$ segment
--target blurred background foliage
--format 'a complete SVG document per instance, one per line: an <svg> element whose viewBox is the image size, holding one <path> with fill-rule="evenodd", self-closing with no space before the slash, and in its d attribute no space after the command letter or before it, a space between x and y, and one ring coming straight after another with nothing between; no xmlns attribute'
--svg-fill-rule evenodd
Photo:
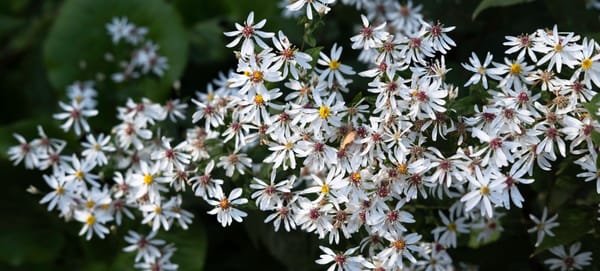
<svg viewBox="0 0 600 271"><path fill-rule="evenodd" d="M100 115L91 121L95 131L109 132L115 123L115 106L123 104L126 98L146 96L161 102L168 97L191 97L221 72L236 66L234 55L225 45L227 41L222 33L232 29L234 22L242 22L250 11L255 11L257 19L268 18L266 30L275 32L281 28L295 44L302 44L303 25L280 16L281 11L276 0L65 0L2 0L0 4L0 166L3 182L0 200L0 270L133 270L133 255L122 253L124 229L129 226L136 227L131 221L104 240L93 239L90 243L77 236L80 223L67 223L37 203L41 196L26 193L27 186L45 187L40 173L12 166L6 156L6 148L17 143L12 134L17 132L30 139L36 136L36 124L42 124L50 137L67 137L72 146L77 146L78 138L63 133L50 115L58 110L57 102L65 97L65 86L77 80L96 80L100 98ZM416 2L422 4L425 18L458 27L450 35L458 45L447 56L446 62L453 70L448 75L448 80L460 86L471 76L463 71L459 63L465 62L472 51L481 56L490 51L500 60L504 49L501 44L505 35L518 35L558 24L561 31L572 31L600 40L600 12L586 9L584 0L509 0L425 0ZM205 214L208 207L199 200L188 200L186 207L195 213L194 223L188 231L175 230L161 237L177 244L178 250L173 260L184 270L309 270L320 269L313 262L319 255L315 236L302 233L274 233L270 224L263 224L264 215L251 211L246 222L223 229L214 218ZM541 206L547 204L560 215L561 226L555 230L558 238L546 240L542 245L543 249L561 243L569 243L581 237L586 229L595 228L596 240L584 240L584 247L592 249L595 258L600 258L600 247L597 243L599 227L595 219L597 208L582 208L600 200L595 193L582 193L594 188L592 183L584 183L576 179L572 161L564 160L557 172L536 172L536 179L540 180L523 192L535 198L519 210L509 210L503 225L506 231L491 244L452 251L453 260L480 264L483 270L521 270L542 269L539 257L545 253L532 247L532 235L526 234L528 213L541 213ZM104 59L105 52L116 51L103 26L115 16L126 16L135 24L149 28L149 37L160 45L159 53L168 57L170 69L162 79L151 78L118 85L104 79L115 70ZM343 59L360 71L359 63L352 60L357 54L347 46L360 21L359 13L350 7L338 5L325 18L325 24L315 32L316 43L328 50L335 41L346 46ZM460 93L475 102L482 101L486 94L463 88ZM417 229L431 227L433 221L425 220L411 226ZM415 209L415 217L431 216L435 211ZM356 78L353 91L359 91L366 86ZM469 244L469 236L460 240L461 244ZM178 79L182 88L172 88Z"/></svg>

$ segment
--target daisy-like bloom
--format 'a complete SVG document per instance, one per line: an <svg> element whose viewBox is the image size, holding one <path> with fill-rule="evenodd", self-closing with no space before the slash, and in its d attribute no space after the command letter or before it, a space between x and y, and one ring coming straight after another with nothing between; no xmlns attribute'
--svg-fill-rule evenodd
<svg viewBox="0 0 600 271"><path fill-rule="evenodd" d="M343 46L338 46L336 42L332 48L330 54L332 56L328 56L322 52L320 52L320 57L317 63L327 67L321 71L319 78L320 81L327 81L329 89L333 87L334 79L336 80L338 84L345 85L349 83L349 80L345 79L343 75L354 75L355 73L351 66L346 65L341 63L340 60L341 54L343 50Z"/></svg>
<svg viewBox="0 0 600 271"><path fill-rule="evenodd" d="M313 202L317 202L323 199L335 199L339 190L344 187L345 184L342 179L343 175L339 174L335 168L331 168L325 180L318 176L313 174L311 176L315 184L311 186L302 191L302 194L309 194L313 193L319 195L317 199Z"/></svg>
<svg viewBox="0 0 600 271"><path fill-rule="evenodd" d="M95 98L97 95L97 91L93 87L93 81L78 82L79 81L72 84L67 87L67 96L73 101L82 105L82 108L91 109L95 108L97 104Z"/></svg>
<svg viewBox="0 0 600 271"><path fill-rule="evenodd" d="M160 197L152 203L150 202L140 206L139 210L143 212L144 218L141 223L143 224L147 224L152 226L152 231L158 231L162 224L163 230L168 231L171 225L169 221L171 213L165 211L167 210L166 206L162 204Z"/></svg>
<svg viewBox="0 0 600 271"><path fill-rule="evenodd" d="M484 61L482 65L476 54L473 51L471 56L469 59L469 64L461 63L461 64L465 69L474 73L476 73L470 77L470 79L465 83L464 87L477 84L481 81L484 88L488 90L488 82L487 77L491 78L498 81L502 80L502 78L489 72L491 71L486 68L491 64L493 56L488 51Z"/></svg>
<svg viewBox="0 0 600 271"><path fill-rule="evenodd" d="M291 229L296 229L296 224L294 218L295 214L293 213L294 209L291 204L286 205L280 200L272 210L276 211L265 218L264 223L268 223L273 221L274 229L276 233L279 229L282 222L283 222L285 230L290 233Z"/></svg>
<svg viewBox="0 0 600 271"><path fill-rule="evenodd" d="M53 115L54 119L61 120L66 120L64 124L60 126L65 132L70 130L73 125L76 136L77 135L81 135L82 131L86 133L90 131L90 127L86 119L87 118L92 117L98 115L98 110L92 109L87 109L83 108L81 104L73 103L71 105L61 102L59 102L60 107L66 112L58 113Z"/></svg>
<svg viewBox="0 0 600 271"><path fill-rule="evenodd" d="M272 153L263 161L266 163L273 163L274 170L282 166L284 171L289 168L296 169L296 157L301 151L300 146L297 144L301 138L297 133L292 135L282 135L282 137L275 142L269 142L269 149Z"/></svg>
<svg viewBox="0 0 600 271"><path fill-rule="evenodd" d="M426 57L434 58L435 54L431 44L425 40L426 36L428 32L423 28L422 30L407 37L403 37L401 54L403 55L407 64L414 63L418 63L422 65L427 65Z"/></svg>
<svg viewBox="0 0 600 271"><path fill-rule="evenodd" d="M169 224L172 225L176 221L182 229L187 230L192 222L194 215L190 212L182 208L182 199L181 195L177 195L170 198L171 199L164 204L165 213L166 211L169 215Z"/></svg>
<svg viewBox="0 0 600 271"><path fill-rule="evenodd" d="M273 37L273 44L277 50L278 55L275 59L274 66L279 67L283 67L282 77L286 78L289 72L295 80L299 78L299 73L297 65L306 70L308 70L312 68L310 64L312 57L304 52L300 52L289 40L282 31L279 31L277 37Z"/></svg>
<svg viewBox="0 0 600 271"><path fill-rule="evenodd" d="M138 150L140 150L144 148L143 140L149 140L152 136L152 131L146 128L146 124L139 118L134 119L126 118L121 124L117 125L114 129L116 136L117 141L120 148L127 149L132 145Z"/></svg>
<svg viewBox="0 0 600 271"><path fill-rule="evenodd" d="M578 78L581 73L585 74L584 75L583 81L587 87L587 88L591 88L591 81L598 87L600 87L600 53L598 53L596 49L600 47L593 39L588 40L587 38L584 38L582 46L582 53L576 56L578 62L580 67L574 72L571 78L571 82Z"/></svg>
<svg viewBox="0 0 600 271"><path fill-rule="evenodd" d="M518 188L517 184L530 184L534 182L534 179L529 179L523 178L527 171L527 170L522 168L520 169L516 167L511 167L510 171L507 175L499 174L498 177L500 180L504 180L505 189L500 196L504 206L506 209L510 209L510 201L519 208L522 208L522 203L525 200L521 194Z"/></svg>
<svg viewBox="0 0 600 271"><path fill-rule="evenodd" d="M272 38L274 35L274 33L266 32L260 30L266 23L266 19L264 19L255 24L254 23L254 12L250 12L243 26L238 23L235 23L236 30L234 31L224 32L224 35L230 37L234 37L236 38L225 46L231 48L237 45L243 37L243 40L241 50L241 54L244 56L248 56L253 55L255 51L254 49L255 41L263 50L270 47L260 38Z"/></svg>
<svg viewBox="0 0 600 271"><path fill-rule="evenodd" d="M74 154L71 159L71 165L68 165L63 168L64 172L66 175L67 180L72 181L85 181L96 187L100 187L100 183L97 182L100 176L90 173L95 167L95 163L82 158L81 160ZM78 182L78 187L80 187L84 184L82 182Z"/></svg>
<svg viewBox="0 0 600 271"><path fill-rule="evenodd" d="M263 124L269 124L272 115L268 112L276 111L275 110L279 111L283 109L283 106L272 102L282 95L282 94L278 88L277 88L266 91L257 92L253 98L248 100L244 99L238 104L243 108L237 112L241 115L240 120L244 122L249 122L255 125L259 126Z"/></svg>
<svg viewBox="0 0 600 271"><path fill-rule="evenodd" d="M166 119L166 113L161 105L153 102L147 98L142 98L141 102L137 103L133 101L133 99L129 98L126 103L125 107L118 107L119 114L118 118L123 120L130 119L139 120L145 124L149 124L153 125L156 121L160 121Z"/></svg>
<svg viewBox="0 0 600 271"><path fill-rule="evenodd" d="M197 175L189 179L189 181L192 185L192 189L195 193L196 196L201 197L206 200L210 197L214 197L218 186L219 188L223 184L223 180L217 179L212 178L211 173L214 168L214 164L215 164L214 160L210 160L210 161L206 166L203 175Z"/></svg>
<svg viewBox="0 0 600 271"><path fill-rule="evenodd" d="M296 209L295 216L295 224L302 227L300 228L308 232L316 232L321 240L323 238L333 229L333 225L331 221L330 212L334 206L330 203L322 204L309 201L307 198L299 203L299 207Z"/></svg>
<svg viewBox="0 0 600 271"><path fill-rule="evenodd" d="M126 17L117 18L119 17L113 17L111 22L106 24L106 29L111 37L114 44L117 44L122 39L131 44L134 45L138 44L144 37L147 33L148 29L144 27L139 27L129 22Z"/></svg>
<svg viewBox="0 0 600 271"><path fill-rule="evenodd" d="M280 194L291 191L286 186L288 181L283 181L276 184L274 183L274 179L275 175L272 175L270 184L268 184L258 178L254 178L255 183L250 184L250 189L258 190L251 195L251 198L255 200L257 206L261 210L272 210L279 201L280 203Z"/></svg>
<svg viewBox="0 0 600 271"><path fill-rule="evenodd" d="M224 125L224 116L216 106L210 103L205 103L192 99L192 102L197 105L197 111L193 113L192 118L192 122L195 123L203 119L205 124L205 130L212 131L211 127L212 128L216 128L220 126L220 125Z"/></svg>
<svg viewBox="0 0 600 271"><path fill-rule="evenodd" d="M234 172L236 169L240 175L244 175L247 168L251 168L252 164L252 159L248 157L246 153L239 153L236 151L228 155L220 156L218 164L217 162L217 167L221 167L226 170L226 176L229 177L233 176Z"/></svg>
<svg viewBox="0 0 600 271"><path fill-rule="evenodd" d="M379 47L383 45L383 41L388 39L389 33L385 31L386 21L376 27L371 27L369 21L365 15L361 15L363 26L360 31L360 33L350 38L353 43L352 46L353 49L357 49L361 48L366 50Z"/></svg>
<svg viewBox="0 0 600 271"><path fill-rule="evenodd" d="M402 98L406 101L409 101L410 105L408 116L413 120L419 118L424 118L428 117L435 120L436 118L436 112L445 112L446 108L443 106L447 103L444 99L448 96L448 90L441 88L441 80L419 80L414 77L410 89L405 90L402 94Z"/></svg>
<svg viewBox="0 0 600 271"><path fill-rule="evenodd" d="M434 173L429 177L432 183L438 183L441 185L446 184L446 187L450 187L455 179L457 181L462 181L463 178L459 171L457 167L458 161L458 156L456 155L446 158L437 148L433 147L428 147L429 152L426 152L425 155L431 162L429 167L436 169Z"/></svg>
<svg viewBox="0 0 600 271"><path fill-rule="evenodd" d="M535 33L531 34L524 34L517 36L505 36L506 40L503 45L511 47L505 51L505 54L511 54L519 52L517 58L523 58L526 53L533 62L537 62L537 57L532 49L537 40L537 37Z"/></svg>
<svg viewBox="0 0 600 271"><path fill-rule="evenodd" d="M440 52L445 55L451 48L456 46L456 43L445 33L452 31L457 27L454 26L446 27L438 21L437 23L433 24L428 23L423 21L423 26L428 33L426 37L425 41L431 44L432 48L436 51Z"/></svg>
<svg viewBox="0 0 600 271"><path fill-rule="evenodd" d="M400 4L400 2L394 2L392 8L389 8L386 14L386 19L391 20L391 24L395 29L399 29L405 35L410 34L416 31L421 25L423 21L423 17L421 13L420 13L423 7L422 5L418 5L414 6L413 1L408 0L405 5Z"/></svg>
<svg viewBox="0 0 600 271"><path fill-rule="evenodd" d="M536 225L528 230L529 233L537 232L537 239L535 245L537 248L541 244L546 234L553 237L554 233L550 230L560 225L556 221L558 217L558 213L547 219L548 212L547 207L544 207L543 213L540 219L539 219L532 214L529 215L529 217Z"/></svg>
<svg viewBox="0 0 600 271"><path fill-rule="evenodd" d="M304 109L305 117L302 121L306 123L310 123L310 130L312 130L314 136L320 137L324 134L333 134L336 128L342 126L340 113L346 109L343 103L341 102L334 103L335 99L335 95L330 95L326 100L318 95L314 95L314 108L310 108Z"/></svg>
<svg viewBox="0 0 600 271"><path fill-rule="evenodd" d="M303 165L311 169L320 171L324 169L326 165L330 166L337 163L336 155L337 155L335 148L331 147L321 140L316 140L312 141L302 141L298 142L300 152L299 150L298 157L306 157L304 161Z"/></svg>
<svg viewBox="0 0 600 271"><path fill-rule="evenodd" d="M406 204L406 200L401 200L396 204L395 208L391 209L387 204L382 204L382 208L378 208L379 210L371 215L367 220L367 224L372 226L372 232L376 232L381 235L388 233L401 233L407 231L403 224L406 223L415 223L415 219L411 213L402 210L402 207Z"/></svg>
<svg viewBox="0 0 600 271"><path fill-rule="evenodd" d="M155 161L159 166L160 169L164 171L171 171L175 168L183 168L190 163L190 155L183 151L183 147L185 143L180 143L172 149L169 138L163 136L161 140L162 148L151 153L151 159Z"/></svg>
<svg viewBox="0 0 600 271"><path fill-rule="evenodd" d="M522 84L528 84L530 81L525 79L533 72L534 66L532 65L527 65L527 64L522 57L512 61L505 57L505 64L493 62L495 68L490 69L489 71L491 75L504 76L504 77L500 82L498 86L501 87L506 87L516 89L520 89Z"/></svg>
<svg viewBox="0 0 600 271"><path fill-rule="evenodd" d="M161 256L161 252L159 248L167 243L163 240L155 239L154 238L159 231L152 231L146 236L142 235L130 230L127 236L125 236L125 241L131 245L124 248L123 247L123 251L128 252L138 251L135 257L135 262L139 262L142 257L145 262L149 262Z"/></svg>
<svg viewBox="0 0 600 271"><path fill-rule="evenodd" d="M503 186L503 180L496 178L493 173L489 170L482 171L476 170L476 178L471 175L466 175L471 187L471 191L462 197L460 201L462 202L466 202L466 207L465 211L469 211L479 205L481 213L481 215L486 215L491 218L494 215L493 210L492 203L496 204L500 202L500 196Z"/></svg>
<svg viewBox="0 0 600 271"><path fill-rule="evenodd" d="M75 182L69 181L62 176L48 175L43 175L44 178L49 187L53 190L47 194L40 200L40 204L48 203L48 211L52 210L56 207L62 212L60 213L65 213L73 203L73 199L78 197Z"/></svg>
<svg viewBox="0 0 600 271"><path fill-rule="evenodd" d="M242 222L243 217L247 217L247 213L237 209L233 206L246 204L248 200L244 198L239 198L242 194L242 188L236 188L231 191L228 197L226 197L220 187L217 187L215 194L213 198L217 200L208 199L207 202L211 205L216 207L206 213L213 215L217 214L217 219L223 227L229 226L232 222L233 219L238 222Z"/></svg>
<svg viewBox="0 0 600 271"><path fill-rule="evenodd" d="M116 149L110 142L111 137L100 133L96 139L91 133L86 138L88 142L82 142L82 146L86 149L81 153L86 159L95 163L99 166L107 165L108 161L105 152L107 153L114 152Z"/></svg>
<svg viewBox="0 0 600 271"><path fill-rule="evenodd" d="M465 217L454 217L454 213L450 211L450 215L447 217L443 212L439 211L439 215L444 225L436 227L432 232L436 238L435 239L441 244L447 247L455 248L457 245L457 233L469 233L469 226L465 222L467 218Z"/></svg>
<svg viewBox="0 0 600 271"><path fill-rule="evenodd" d="M110 221L113 219L108 213L104 212L96 213L89 210L85 209L83 210L75 210L74 215L74 219L84 224L82 228L79 233L79 235L86 235L86 240L90 240L94 234L95 234L102 239L104 239L104 236L109 233L109 229L103 224Z"/></svg>
<svg viewBox="0 0 600 271"><path fill-rule="evenodd" d="M579 63L575 60L580 57L582 46L574 43L579 40L579 36L576 36L572 31L565 36L560 36L555 24L550 34L542 30L538 30L540 41L533 49L538 52L545 54L537 63L538 66L543 64L549 61L548 69L552 69L556 65L556 71L560 74L562 65L563 63L570 68L572 68Z"/></svg>
<svg viewBox="0 0 600 271"><path fill-rule="evenodd" d="M158 178L161 172L159 163L154 163L149 165L144 161L140 161L140 171L134 173L132 177L131 186L136 187L136 193L132 196L137 199L142 197L147 196L151 201L156 202L160 201L160 192L165 192L169 190L160 183L166 181L162 178Z"/></svg>
<svg viewBox="0 0 600 271"><path fill-rule="evenodd" d="M14 166L18 165L23 160L27 169L32 169L38 166L39 162L39 156L31 143L28 143L24 137L16 133L12 135L19 141L19 145L10 147L8 151L9 158L13 163Z"/></svg>
<svg viewBox="0 0 600 271"><path fill-rule="evenodd" d="M164 111L172 122L176 122L178 118L179 119L184 120L186 119L186 110L188 106L187 103L183 103L178 99L169 99L164 106Z"/></svg>
<svg viewBox="0 0 600 271"><path fill-rule="evenodd" d="M358 249L359 247L350 248L344 252L336 253L329 248L323 246L319 246L320 248L325 254L321 254L319 259L315 261L317 264L324 265L331 263L334 263L326 271L361 271L365 260L361 255L356 256L352 256Z"/></svg>
<svg viewBox="0 0 600 271"><path fill-rule="evenodd" d="M597 154L593 153L586 155L575 161L579 166L585 171L576 175L580 178L585 178L584 181L587 182L592 181L596 181L596 185L597 193L600 194L600 170L596 166Z"/></svg>
<svg viewBox="0 0 600 271"><path fill-rule="evenodd" d="M481 143L486 143L488 144L479 151L480 154L485 154L482 161L482 165L485 166L489 164L493 166L500 167L508 166L509 162L511 163L515 160L510 151L521 145L520 144L506 140L506 138L497 134L501 131L491 131L488 133L474 127L472 131L473 136L478 138Z"/></svg>
<svg viewBox="0 0 600 271"><path fill-rule="evenodd" d="M309 20L313 20L313 9L320 15L326 14L332 9L328 5L335 3L335 0L297 0L286 6L288 10L293 11L297 11L301 9L306 5L306 15Z"/></svg>
<svg viewBox="0 0 600 271"><path fill-rule="evenodd" d="M584 252L578 253L581 248L581 243L577 242L570 246L568 253L566 251L563 245L558 246L548 249L552 253L559 258L551 258L544 261L545 265L549 265L550 270L559 269L562 271L575 270L579 270L588 265L589 265L592 260L592 252Z"/></svg>
<svg viewBox="0 0 600 271"><path fill-rule="evenodd" d="M284 79L283 78L279 70L280 66L276 65L276 56L269 51L271 50L265 50L260 54L264 54L261 56L252 55L247 61L244 59L240 59L237 70L241 74L236 74L229 80L230 84L230 87L241 87L238 94L247 94L247 98L250 100L257 94L263 95L267 92L267 88L265 87L265 83L270 82L278 82Z"/></svg>
<svg viewBox="0 0 600 271"><path fill-rule="evenodd" d="M407 235L403 235L402 233L389 233L383 236L390 242L390 246L377 254L377 258L384 259L384 265L391 270L397 269L401 270L405 267L403 262L403 258L408 259L411 263L415 264L417 262L416 258L411 254L414 252L420 252L420 248L417 246L417 242L421 239L421 235L415 233L411 233Z"/></svg>

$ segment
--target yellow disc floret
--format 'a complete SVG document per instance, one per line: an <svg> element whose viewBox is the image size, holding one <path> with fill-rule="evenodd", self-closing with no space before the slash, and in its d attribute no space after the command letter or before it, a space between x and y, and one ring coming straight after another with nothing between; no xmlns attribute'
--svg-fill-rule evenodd
<svg viewBox="0 0 600 271"><path fill-rule="evenodd" d="M144 184L149 185L151 185L153 182L153 176L149 174L145 174L143 178L143 180Z"/></svg>
<svg viewBox="0 0 600 271"><path fill-rule="evenodd" d="M582 69L587 70L591 68L593 63L591 59L587 58L585 58L581 63L581 65Z"/></svg>
<svg viewBox="0 0 600 271"><path fill-rule="evenodd" d="M521 65L518 63L513 63L510 67L510 73L514 75L519 74L520 74L521 70Z"/></svg>
<svg viewBox="0 0 600 271"><path fill-rule="evenodd" d="M341 63L339 61L335 60L331 60L329 63L329 67L331 70L335 70L339 69Z"/></svg>
<svg viewBox="0 0 600 271"><path fill-rule="evenodd" d="M319 116L323 119L325 119L329 117L331 113L330 108L327 106L326 105L322 105L319 110Z"/></svg>

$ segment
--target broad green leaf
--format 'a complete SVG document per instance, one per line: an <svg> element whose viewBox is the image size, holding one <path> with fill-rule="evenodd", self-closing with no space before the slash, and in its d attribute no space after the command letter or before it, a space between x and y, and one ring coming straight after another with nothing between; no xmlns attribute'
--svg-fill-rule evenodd
<svg viewBox="0 0 600 271"><path fill-rule="evenodd" d="M503 7L520 4L525 3L531 2L534 0L482 0L474 11L472 17L473 21L483 10L490 8L495 7Z"/></svg>
<svg viewBox="0 0 600 271"><path fill-rule="evenodd" d="M599 107L600 99L600 95L595 95L590 102L584 104L584 106L587 110L590 116L594 119L598 121L599 121L599 117L597 114Z"/></svg>
<svg viewBox="0 0 600 271"><path fill-rule="evenodd" d="M307 49L306 52L308 54L312 57L311 66L315 66L320 56L320 53L323 49L322 45L318 47L315 47Z"/></svg>
<svg viewBox="0 0 600 271"><path fill-rule="evenodd" d="M76 81L93 80L100 74L104 74L105 78L110 78L110 74L121 71L117 63L106 61L104 57L107 52L116 55L121 54L128 58L127 53L134 49L124 44L114 45L105 27L115 17L127 17L130 22L138 26L149 28L146 37L160 46L158 53L168 58L169 68L163 77L159 78L153 75L147 75L128 84L108 84L110 79L105 80L108 89L101 89L99 95L102 100L105 96L114 97L115 92L127 92L118 94L122 97L144 95L156 100L166 97L174 81L178 80L187 62L187 56L188 46L186 34L179 15L172 6L161 0L108 0L104 1L86 0L69 0L64 3L44 45L44 59L50 81L55 88L62 92L66 86ZM106 97L105 102L120 102Z"/></svg>
<svg viewBox="0 0 600 271"><path fill-rule="evenodd" d="M172 258L172 262L178 264L181 271L200 271L204 269L205 260L207 249L207 238L204 226L199 218L195 218L188 231L177 227L164 234L163 239L170 243L174 243L177 249Z"/></svg>

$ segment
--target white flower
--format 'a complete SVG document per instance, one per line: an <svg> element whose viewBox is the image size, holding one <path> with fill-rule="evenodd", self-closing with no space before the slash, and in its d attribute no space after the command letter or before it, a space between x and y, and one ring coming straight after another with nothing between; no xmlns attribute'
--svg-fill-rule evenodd
<svg viewBox="0 0 600 271"><path fill-rule="evenodd" d="M323 246L319 246L321 250L326 254L320 254L320 259L316 260L315 262L321 265L325 265L334 262L326 271L361 271L365 260L361 255L355 256L350 256L357 251L359 247L350 248L344 252L336 253L329 248Z"/></svg>
<svg viewBox="0 0 600 271"><path fill-rule="evenodd" d="M597 52L597 48L600 46L592 39L588 40L587 38L584 38L583 43L583 47L582 54L577 55L576 58L579 63L579 67L573 74L570 81L574 81L574 79L579 78L579 76L583 71L584 77L583 81L588 88L591 88L591 81L598 87L600 87L600 53Z"/></svg>
<svg viewBox="0 0 600 271"><path fill-rule="evenodd" d="M113 218L105 213L99 213L97 214L91 211L87 210L76 210L74 213L74 218L78 221L84 223L82 228L79 233L79 235L86 234L86 240L90 240L94 233L99 237L103 239L105 235L109 233L109 229L104 225L107 222L111 221Z"/></svg>
<svg viewBox="0 0 600 271"><path fill-rule="evenodd" d="M73 199L78 197L76 189L75 182L69 181L63 176L47 175L43 175L44 178L49 187L54 190L47 194L40 200L40 204L48 203L48 211L52 211L56 206L63 214L69 211L69 207L74 203Z"/></svg>
<svg viewBox="0 0 600 271"><path fill-rule="evenodd" d="M299 73L297 65L306 70L312 69L310 63L312 61L312 57L304 52L300 52L289 40L282 31L279 31L277 38L273 36L273 43L279 54L276 58L274 66L279 67L283 67L282 77L286 78L289 72L295 80L299 78Z"/></svg>
<svg viewBox="0 0 600 271"><path fill-rule="evenodd" d="M327 55L320 51L320 58L317 63L327 67L321 73L319 77L319 81L327 81L329 88L333 87L334 78L339 85L345 85L350 82L344 78L343 75L354 75L355 73L352 68L353 67L343 64L341 64L340 59L343 49L342 45L338 47L337 43L335 43L332 48L330 53L331 57Z"/></svg>
<svg viewBox="0 0 600 271"><path fill-rule="evenodd" d="M301 9L306 5L306 14L308 19L311 20L313 19L313 9L320 14L326 14L332 9L326 5L333 4L336 0L298 0L286 6L289 10L293 11L297 11Z"/></svg>
<svg viewBox="0 0 600 271"><path fill-rule="evenodd" d="M562 65L564 64L570 68L577 64L576 58L580 57L582 46L573 43L579 40L579 36L575 36L575 34L571 32L566 35L568 36L560 36L555 24L550 34L545 31L541 30L538 31L540 37L540 41L533 49L538 52L546 54L538 61L537 66L541 65L549 61L548 68L550 70L556 65L556 71L560 74Z"/></svg>
<svg viewBox="0 0 600 271"><path fill-rule="evenodd" d="M211 173L214 168L215 163L214 160L210 160L210 161L206 166L203 175L197 175L189 179L189 182L192 183L192 189L195 193L196 196L201 197L206 200L210 197L215 197L217 187L219 187L223 184L223 180L217 179L212 178Z"/></svg>
<svg viewBox="0 0 600 271"><path fill-rule="evenodd" d="M517 58L523 58L526 52L530 58L533 62L537 62L537 58L535 54L532 49L536 41L538 40L535 33L531 34L524 34L516 37L512 36L504 36L508 40L502 44L506 46L512 46L504 52L507 54L512 54L519 51Z"/></svg>
<svg viewBox="0 0 600 271"><path fill-rule="evenodd" d="M28 169L32 169L38 167L39 161L39 157L37 153L32 144L27 142L25 138L19 134L14 133L13 136L19 141L19 145L10 147L8 151L9 159L12 161L14 166L18 165L22 161L24 160L25 166Z"/></svg>
<svg viewBox="0 0 600 271"><path fill-rule="evenodd" d="M239 43L242 38L244 39L242 43L241 53L245 56L249 56L254 54L254 42L256 42L261 48L265 49L269 47L261 38L271 38L275 35L269 32L265 32L260 30L266 23L266 19L264 19L255 24L254 23L254 12L250 12L243 26L237 23L236 22L235 26L237 30L223 33L229 37L236 37L233 41L227 44L226 47L231 48L235 46Z"/></svg>
<svg viewBox="0 0 600 271"><path fill-rule="evenodd" d="M100 183L96 182L100 177L90 172L94 169L95 165L92 161L90 161L83 159L80 160L76 155L73 155L71 159L71 165L73 166L66 165L63 169L66 176L67 180L72 181L85 181L96 187L100 187ZM81 182L77 182L79 188L85 184Z"/></svg>
<svg viewBox="0 0 600 271"><path fill-rule="evenodd" d="M152 231L158 231L162 225L164 230L167 231L170 229L170 224L168 219L170 218L169 213L167 212L159 198L153 202L150 202L139 207L139 210L143 212L144 218L141 223L143 224L147 224L152 226Z"/></svg>
<svg viewBox="0 0 600 271"><path fill-rule="evenodd" d="M472 190L461 198L461 202L466 202L466 207L465 211L469 211L479 205L482 215L486 215L491 218L493 215L492 203L498 203L500 199L499 199L502 188L503 180L493 179L494 177L490 170L487 170L482 173L480 170L476 170L476 178L471 175L467 175Z"/></svg>
<svg viewBox="0 0 600 271"><path fill-rule="evenodd" d="M81 153L87 160L95 163L99 166L105 165L109 162L105 153L114 152L116 149L110 142L111 137L103 134L98 135L97 139L90 133L86 138L88 142L82 142L82 147L87 148Z"/></svg>
<svg viewBox="0 0 600 271"><path fill-rule="evenodd" d="M166 137L163 136L161 140L162 145L162 149L157 150L151 153L151 159L156 161L154 162L159 164L159 168L164 171L171 171L175 168L183 168L190 163L191 156L183 151L184 142L179 144L173 148L171 147L170 140Z"/></svg>
<svg viewBox="0 0 600 271"><path fill-rule="evenodd" d="M423 26L428 33L426 37L425 41L431 44L432 48L436 51L440 52L445 55L451 48L451 46L455 47L456 43L445 33L452 31L457 27L453 26L449 27L444 27L441 23L437 22L436 24L430 24L426 22L423 22Z"/></svg>
<svg viewBox="0 0 600 271"><path fill-rule="evenodd" d="M213 198L218 200L206 200L211 205L216 207L208 212L208 214L217 215L217 219L223 227L229 226L232 222L233 219L238 222L242 222L243 217L247 217L247 213L233 207L236 205L241 205L245 204L249 201L244 198L239 198L242 194L242 188L236 188L231 191L228 197L226 197L220 187L217 187L215 194Z"/></svg>
<svg viewBox="0 0 600 271"><path fill-rule="evenodd" d="M596 165L597 155L592 154L586 155L575 161L575 164L578 164L585 171L576 175L577 177L581 178L585 178L584 181L587 182L592 181L596 181L596 185L597 193L600 194L600 174L598 174L600 171Z"/></svg>
<svg viewBox="0 0 600 271"><path fill-rule="evenodd" d="M457 245L457 233L469 233L469 226L465 222L467 218L465 217L454 217L454 213L450 211L450 215L447 217L443 212L439 211L439 215L444 225L436 227L432 232L439 243L447 247L455 248Z"/></svg>
<svg viewBox="0 0 600 271"><path fill-rule="evenodd" d="M386 267L392 270L397 269L402 269L405 267L403 262L403 258L407 259L414 264L418 261L416 259L412 254L412 252L419 252L420 250L416 243L421 239L421 235L414 233L409 234L405 236L400 233L396 233L392 234L387 234L383 236L390 242L390 246L379 253L377 257L381 259L385 259L384 263Z"/></svg>
<svg viewBox="0 0 600 271"><path fill-rule="evenodd" d="M124 248L123 251L128 252L138 251L135 257L135 262L139 262L143 258L145 262L149 262L161 256L161 252L158 247L165 245L166 241L158 239L153 239L159 231L154 231L150 232L147 236L141 235L135 232L130 230L127 236L125 236L125 241L131 245Z"/></svg>
<svg viewBox="0 0 600 271"><path fill-rule="evenodd" d="M86 133L90 131L90 127L86 119L86 118L98 115L98 111L94 109L86 109L82 107L82 105L75 102L70 105L66 104L62 102L59 102L60 107L66 112L58 113L53 115L54 119L63 120L67 120L61 127L64 131L68 131L73 125L76 136L77 135L81 135L82 131Z"/></svg>
<svg viewBox="0 0 600 271"><path fill-rule="evenodd" d="M149 165L144 161L140 161L140 171L133 174L132 178L131 185L136 188L136 193L132 196L137 199L142 197L147 196L151 202L159 202L161 197L160 192L165 192L169 190L160 183L168 182L168 180L165 181L164 178L158 178L160 174L160 163L154 163Z"/></svg>
<svg viewBox="0 0 600 271"><path fill-rule="evenodd" d="M234 172L236 169L240 175L245 175L245 168L251 168L252 164L252 159L247 157L247 154L243 153L239 153L236 151L228 155L220 156L218 164L217 162L217 167L223 167L226 171L226 176L229 177L233 176Z"/></svg>
<svg viewBox="0 0 600 271"><path fill-rule="evenodd" d="M372 48L376 48L382 46L384 40L387 40L389 33L385 31L386 22L384 22L376 27L372 27L369 22L366 16L361 14L361 18L363 25L362 30L361 28L360 33L350 38L353 43L352 46L353 49L357 49L361 48L365 50L368 50Z"/></svg>
<svg viewBox="0 0 600 271"><path fill-rule="evenodd" d="M541 218L539 219L532 214L529 215L529 217L536 225L528 230L529 233L537 232L537 239L535 245L537 248L541 244L546 234L553 237L554 233L550 230L560 225L556 220L558 218L558 214L556 214L550 218L547 218L548 211L546 206L544 208L543 213Z"/></svg>
<svg viewBox="0 0 600 271"><path fill-rule="evenodd" d="M501 77L493 74L487 68L490 64L492 60L493 56L488 52L484 61L482 65L476 54L473 51L468 63L470 64L462 63L461 64L465 69L474 73L476 73L470 77L470 79L465 83L464 87L477 84L481 81L485 89L488 89L488 83L487 78L488 76L493 79L499 81L501 80Z"/></svg>
<svg viewBox="0 0 600 271"><path fill-rule="evenodd" d="M564 246L560 245L549 249L550 252L559 258L551 258L544 261L544 263L548 265L551 270L558 269L562 271L572 270L577 269L583 269L583 267L589 265L592 258L592 252L583 252L578 254L581 247L581 243L577 242L570 246L568 253L565 250Z"/></svg>

